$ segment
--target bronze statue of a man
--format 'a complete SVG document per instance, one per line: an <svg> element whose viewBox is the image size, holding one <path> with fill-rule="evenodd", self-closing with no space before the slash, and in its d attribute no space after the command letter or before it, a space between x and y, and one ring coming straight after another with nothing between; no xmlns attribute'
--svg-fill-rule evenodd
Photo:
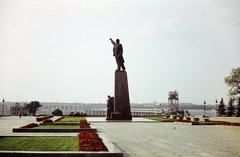
<svg viewBox="0 0 240 157"><path fill-rule="evenodd" d="M116 61L117 65L117 69L119 72L122 68L123 72L126 68L125 69L124 62L125 62L123 56L123 48L121 43L120 45L120 40L118 39L117 38L115 43L112 39L111 37L110 40L114 47L113 48L113 56L115 56Z"/></svg>
<svg viewBox="0 0 240 157"><path fill-rule="evenodd" d="M114 97L112 97L109 95L108 94L107 103L107 117L110 117L112 112L113 112L114 108Z"/></svg>

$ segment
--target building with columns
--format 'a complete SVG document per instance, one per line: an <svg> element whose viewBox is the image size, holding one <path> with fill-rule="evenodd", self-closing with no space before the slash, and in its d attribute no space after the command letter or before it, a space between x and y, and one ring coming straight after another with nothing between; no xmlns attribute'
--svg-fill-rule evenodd
<svg viewBox="0 0 240 157"><path fill-rule="evenodd" d="M23 116L29 116L30 115L26 107L18 105L20 104L18 103L16 103L14 107L11 107L10 111L10 115L13 116L19 116L21 112L22 117Z"/></svg>

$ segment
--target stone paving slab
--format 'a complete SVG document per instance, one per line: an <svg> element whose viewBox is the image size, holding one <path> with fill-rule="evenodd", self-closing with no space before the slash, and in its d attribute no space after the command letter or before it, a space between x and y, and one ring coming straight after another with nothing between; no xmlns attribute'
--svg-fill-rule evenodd
<svg viewBox="0 0 240 157"><path fill-rule="evenodd" d="M132 123L92 123L96 128L97 126L99 132L105 133L105 136L114 143L117 143L120 150L123 150L124 157L137 156L177 156L233 156L239 156L240 152L240 133L238 130L228 129L221 129L214 126L202 126L196 127L189 125L179 125L172 123Z"/></svg>

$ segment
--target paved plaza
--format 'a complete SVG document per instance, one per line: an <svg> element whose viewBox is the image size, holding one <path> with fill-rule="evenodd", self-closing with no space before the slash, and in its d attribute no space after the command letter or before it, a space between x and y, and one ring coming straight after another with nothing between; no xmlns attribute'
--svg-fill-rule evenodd
<svg viewBox="0 0 240 157"><path fill-rule="evenodd" d="M115 145L118 149L122 151L124 157L170 157L174 156L195 157L233 157L240 156L240 129L236 129L227 127L218 127L214 125L202 125L196 126L172 123L173 122L165 122L163 123L145 119L146 118L133 118L133 122L106 122L104 117L97 118L87 118L92 127L97 127L98 132L102 134ZM17 128L32 122L36 123L35 117L21 117L23 118L13 117L0 117L0 136L77 136L77 133L13 133L11 128ZM240 118L235 118L223 119L215 118L215 120L225 120L237 122L240 122Z"/></svg>

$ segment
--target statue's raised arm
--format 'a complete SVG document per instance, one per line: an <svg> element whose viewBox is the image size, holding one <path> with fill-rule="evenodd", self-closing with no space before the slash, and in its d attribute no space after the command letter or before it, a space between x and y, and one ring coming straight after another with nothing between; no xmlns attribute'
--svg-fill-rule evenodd
<svg viewBox="0 0 240 157"><path fill-rule="evenodd" d="M109 38L112 44L115 45L116 43L111 39L113 38Z"/></svg>

